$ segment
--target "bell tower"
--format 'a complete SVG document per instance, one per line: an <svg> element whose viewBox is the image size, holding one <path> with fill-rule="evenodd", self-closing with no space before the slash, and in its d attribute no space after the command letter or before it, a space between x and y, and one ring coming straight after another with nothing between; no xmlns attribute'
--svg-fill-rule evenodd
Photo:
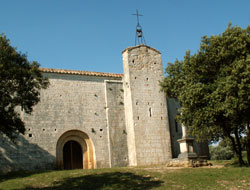
<svg viewBox="0 0 250 190"><path fill-rule="evenodd" d="M137 46L127 48L122 52L123 58L124 76L123 80L124 86L124 95L125 113L129 160L129 165L134 166L166 163L166 161L172 158L170 136L170 131L169 127L167 106L166 97L158 82L163 80L163 71L161 57L161 53L158 51L148 46L142 44Z"/></svg>
<svg viewBox="0 0 250 190"><path fill-rule="evenodd" d="M136 16L137 16L137 23L136 30L135 43L135 47L136 45L145 44L146 46L146 42L143 34L142 28L139 22L139 16L144 16L140 14L139 15L138 10L136 10L136 14L132 14Z"/></svg>

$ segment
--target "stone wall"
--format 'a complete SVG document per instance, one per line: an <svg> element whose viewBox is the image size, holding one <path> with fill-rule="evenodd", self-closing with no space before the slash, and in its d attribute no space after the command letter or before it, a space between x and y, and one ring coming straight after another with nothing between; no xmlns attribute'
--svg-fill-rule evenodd
<svg viewBox="0 0 250 190"><path fill-rule="evenodd" d="M109 142L116 143L118 142L119 137L114 136L114 130L108 131L107 112L107 105L106 100L113 103L110 109L114 111L108 112L110 125L115 127L115 124L123 115L123 105L119 105L121 97L116 100L111 101L111 99L116 98L118 92L122 87L121 83L112 83L111 85L115 92L114 96L109 90L107 98L105 80L116 80L121 81L121 78L64 74L50 73L44 73L45 77L49 78L50 84L49 88L41 91L41 100L34 108L32 115L22 114L22 117L26 125L26 135L20 136L17 145L13 145L8 141L2 138L0 142L0 164L1 168L4 166L6 170L21 169L52 168L56 167L56 152L58 139L66 132L72 130L78 130L87 134L93 145L95 161L96 167L110 167L110 159ZM123 125L121 121L116 127L123 130ZM121 131L120 136L122 136L121 140L124 140L123 132ZM115 158L114 165L120 165ZM123 156L123 160L127 156L125 151ZM118 112L115 111L116 104L118 107ZM111 135L110 140L108 135L109 131ZM126 141L119 143L126 144ZM115 116L116 112L120 116ZM124 150L127 148L124 145ZM124 160L121 164L124 165Z"/></svg>
<svg viewBox="0 0 250 190"><path fill-rule="evenodd" d="M128 164L128 156L127 139L127 135L125 122L124 103L124 94L123 85L122 81L114 81L109 80L105 81L106 88L107 108L106 107L107 112L109 137L110 151L110 157L111 164L110 162L111 167L123 166L127 166Z"/></svg>
<svg viewBox="0 0 250 190"><path fill-rule="evenodd" d="M167 108L165 95L160 89L159 81L163 80L163 70L161 60L161 54L156 50L144 45L134 47L123 50L124 78L125 102L125 113L128 136L129 165L145 165L165 163L168 159L172 158L170 137Z"/></svg>

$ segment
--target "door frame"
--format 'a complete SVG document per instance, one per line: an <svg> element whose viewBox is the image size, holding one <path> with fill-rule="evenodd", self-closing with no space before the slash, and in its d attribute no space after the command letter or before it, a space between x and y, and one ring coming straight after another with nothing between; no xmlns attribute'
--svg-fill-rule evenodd
<svg viewBox="0 0 250 190"><path fill-rule="evenodd" d="M71 140L76 141L81 146L83 155L83 169L89 169L96 168L96 166L94 154L94 150L93 145L88 135L85 133L79 130L71 130L66 132L61 135L57 142L56 153L56 159L57 167L60 169L64 169L63 158L63 148L66 143Z"/></svg>

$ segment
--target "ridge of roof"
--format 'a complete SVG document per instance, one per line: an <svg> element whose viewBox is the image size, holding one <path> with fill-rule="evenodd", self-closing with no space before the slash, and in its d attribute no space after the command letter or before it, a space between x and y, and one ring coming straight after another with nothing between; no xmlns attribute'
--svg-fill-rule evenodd
<svg viewBox="0 0 250 190"><path fill-rule="evenodd" d="M93 76L110 77L118 78L122 78L123 76L123 74L111 73L98 72L86 71L67 70L63 69L59 69L45 68L39 68L40 71L46 73L50 73L67 74L80 75Z"/></svg>

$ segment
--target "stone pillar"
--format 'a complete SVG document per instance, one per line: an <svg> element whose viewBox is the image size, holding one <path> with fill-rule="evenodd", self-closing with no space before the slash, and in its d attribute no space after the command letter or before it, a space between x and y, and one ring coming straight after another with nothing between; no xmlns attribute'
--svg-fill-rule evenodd
<svg viewBox="0 0 250 190"><path fill-rule="evenodd" d="M178 157L179 159L184 160L196 159L197 158L197 154L194 151L193 144L194 138L190 137L187 136L187 127L182 124L182 139L179 139L178 141L180 145L180 150L181 152Z"/></svg>

